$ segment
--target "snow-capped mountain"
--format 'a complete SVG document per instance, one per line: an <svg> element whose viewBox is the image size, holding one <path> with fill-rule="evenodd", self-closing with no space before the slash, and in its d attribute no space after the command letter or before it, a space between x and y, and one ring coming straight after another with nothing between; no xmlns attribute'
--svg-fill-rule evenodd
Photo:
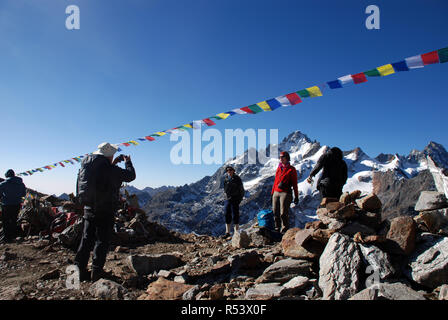
<svg viewBox="0 0 448 320"><path fill-rule="evenodd" d="M225 199L222 180L227 165L232 165L242 180L246 191L246 196L241 205L241 224L247 223L255 218L259 210L271 208L271 190L275 174L279 161L277 157L270 158L264 163L248 164L248 150L245 153L227 162L211 176L207 176L197 182L157 193L148 202L144 208L148 213L149 219L160 223L172 230L183 232L195 232L201 234L220 235L224 230L224 205ZM392 172L395 180L411 179L417 176L420 172L429 170L437 181L436 186L439 190L447 190L448 182L443 170L448 167L448 154L443 146L431 141L423 151L414 150L407 156L381 154L375 158L371 158L359 148L344 152L344 158L348 167L348 179L343 191L360 190L365 193L372 192L374 172ZM330 147L322 146L316 141L312 141L303 133L296 131L287 136L278 146L278 151L289 151L291 158L291 163L297 170L298 176L299 204L291 210L292 225L303 227L304 223L315 219L315 212L320 200L320 196L316 186L317 176L311 186L306 180L317 161ZM269 145L264 153L269 157Z"/></svg>

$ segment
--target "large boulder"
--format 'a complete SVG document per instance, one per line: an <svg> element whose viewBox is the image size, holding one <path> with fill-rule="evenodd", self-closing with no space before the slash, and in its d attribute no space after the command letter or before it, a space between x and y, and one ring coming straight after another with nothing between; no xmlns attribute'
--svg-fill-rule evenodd
<svg viewBox="0 0 448 320"><path fill-rule="evenodd" d="M156 271L165 270L169 270L184 265L178 254L153 254L149 255L134 255L128 256L127 261L129 268L139 275L145 275L150 274Z"/></svg>
<svg viewBox="0 0 448 320"><path fill-rule="evenodd" d="M387 239L387 248L390 253L402 255L408 255L413 252L415 247L416 235L416 225L414 221L411 217L407 216L402 216L394 218L391 222L389 230L386 237Z"/></svg>
<svg viewBox="0 0 448 320"><path fill-rule="evenodd" d="M165 278L159 278L158 280L150 284L147 288L146 293L139 297L139 300L182 300L184 294L189 290L195 287L194 285L183 284L176 282L164 279Z"/></svg>
<svg viewBox="0 0 448 320"><path fill-rule="evenodd" d="M307 287L309 283L309 279L306 277L301 276L297 276L292 279L282 286L286 289L286 293L290 295L294 295L296 294Z"/></svg>
<svg viewBox="0 0 448 320"><path fill-rule="evenodd" d="M348 299L357 292L360 286L360 270L362 263L362 259L357 247L356 243L352 242L348 236L339 233L335 233L330 238L326 247L319 260L320 266L318 286L322 289L323 295L323 299L328 300L334 299L339 300Z"/></svg>
<svg viewBox="0 0 448 320"><path fill-rule="evenodd" d="M284 283L299 275L308 276L311 272L312 262L304 260L299 260L288 258L279 261L266 268L262 275L257 279L257 282L260 283L275 282Z"/></svg>
<svg viewBox="0 0 448 320"><path fill-rule="evenodd" d="M448 207L448 204L447 199L444 193L439 192L435 191L422 191L419 197L415 206L415 210L418 211L427 211L440 209Z"/></svg>
<svg viewBox="0 0 448 320"><path fill-rule="evenodd" d="M319 256L323 249L322 245L316 241L311 240L307 239L309 243L303 245L299 245L296 241L296 236L299 232L301 233L305 232L301 229L297 228L292 228L285 233L282 238L281 244L284 255L290 257L300 259L317 259ZM305 229L307 233L310 232L309 229Z"/></svg>
<svg viewBox="0 0 448 320"><path fill-rule="evenodd" d="M363 210L370 212L378 212L382 209L382 205L381 201L375 193L372 193L368 195L367 196L360 199L356 200L357 206Z"/></svg>
<svg viewBox="0 0 448 320"><path fill-rule="evenodd" d="M381 283L365 289L350 298L350 300L426 300L423 294L415 291L407 286L401 283Z"/></svg>
<svg viewBox="0 0 448 320"><path fill-rule="evenodd" d="M423 224L430 233L438 234L437 233L448 235L448 220L447 209L440 209L438 210L425 211L418 213L420 215L413 217L417 224Z"/></svg>
<svg viewBox="0 0 448 320"><path fill-rule="evenodd" d="M124 298L124 294L127 293L127 289L117 283L110 280L100 279L91 285L89 291L94 297L99 298L105 300L120 300Z"/></svg>
<svg viewBox="0 0 448 320"><path fill-rule="evenodd" d="M258 284L254 287L247 290L245 297L246 300L268 300L281 297L285 293L286 289L279 283L261 283L263 284Z"/></svg>
<svg viewBox="0 0 448 320"><path fill-rule="evenodd" d="M434 235L427 233L425 233L421 235L422 242L417 247L414 253L409 258L408 266L406 270L406 273L409 278L422 285L433 289L441 285L448 283L448 237L443 237Z"/></svg>
<svg viewBox="0 0 448 320"><path fill-rule="evenodd" d="M239 230L238 232L235 232L232 238L231 243L234 248L248 248L249 246L251 241L247 233L243 230Z"/></svg>
<svg viewBox="0 0 448 320"><path fill-rule="evenodd" d="M380 279L383 280L388 278L394 275L396 271L392 263L390 256L385 252L373 245L359 244L359 248L361 252L363 259L367 265L372 267L374 272L378 272Z"/></svg>

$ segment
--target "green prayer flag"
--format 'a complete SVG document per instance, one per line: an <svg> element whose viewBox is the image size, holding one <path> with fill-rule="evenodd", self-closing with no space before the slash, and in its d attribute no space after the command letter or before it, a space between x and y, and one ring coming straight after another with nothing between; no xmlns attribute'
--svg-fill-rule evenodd
<svg viewBox="0 0 448 320"><path fill-rule="evenodd" d="M448 62L448 47L441 49L438 50L439 62L442 63Z"/></svg>

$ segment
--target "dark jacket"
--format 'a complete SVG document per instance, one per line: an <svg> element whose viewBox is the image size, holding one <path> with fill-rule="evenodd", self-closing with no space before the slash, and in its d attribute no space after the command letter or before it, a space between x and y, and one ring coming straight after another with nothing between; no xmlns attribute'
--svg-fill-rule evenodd
<svg viewBox="0 0 448 320"><path fill-rule="evenodd" d="M135 170L131 161L126 161L124 170L116 165L112 165L108 159L101 155L95 155L102 160L94 172L95 176L95 199L92 205L93 213L91 209L85 213L85 218L91 218L112 217L118 208L120 203L119 198L119 191L123 182L130 182L136 179Z"/></svg>
<svg viewBox="0 0 448 320"><path fill-rule="evenodd" d="M224 190L226 194L228 199L234 201L240 201L243 199L245 192L241 178L236 174L234 173L232 177L229 176L231 175L225 174L224 181Z"/></svg>
<svg viewBox="0 0 448 320"><path fill-rule="evenodd" d="M337 187L342 187L346 183L347 177L347 165L343 159L343 155L341 149L334 147L336 148L332 148L320 157L316 165L310 174L311 177L315 176L322 168L323 170L322 174L317 183L318 189L321 182L325 180L326 184Z"/></svg>
<svg viewBox="0 0 448 320"><path fill-rule="evenodd" d="M20 205L22 201L22 197L26 196L26 188L23 181L20 177L13 176L0 183L0 198L2 205Z"/></svg>

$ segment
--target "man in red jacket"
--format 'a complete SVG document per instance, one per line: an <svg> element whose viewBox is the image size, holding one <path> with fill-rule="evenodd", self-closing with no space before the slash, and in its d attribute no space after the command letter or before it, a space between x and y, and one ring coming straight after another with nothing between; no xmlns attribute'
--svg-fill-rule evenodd
<svg viewBox="0 0 448 320"><path fill-rule="evenodd" d="M296 169L290 165L290 156L288 152L280 152L280 163L277 169L273 187L271 192L272 198L272 206L275 219L275 227L277 231L281 231L283 233L287 231L289 227L289 208L292 201L292 193L291 186L294 191L294 203L298 204L298 189L297 185L298 181Z"/></svg>

